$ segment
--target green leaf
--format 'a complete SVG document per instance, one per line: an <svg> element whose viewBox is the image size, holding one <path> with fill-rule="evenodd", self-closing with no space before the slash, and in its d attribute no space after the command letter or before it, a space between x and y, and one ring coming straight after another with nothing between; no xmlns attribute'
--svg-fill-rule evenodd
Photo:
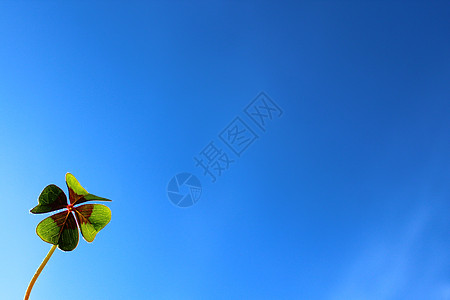
<svg viewBox="0 0 450 300"><path fill-rule="evenodd" d="M38 205L29 211L32 213L38 214L41 213L45 213L61 209L66 207L68 203L67 202L67 198L65 194L58 186L52 184L45 187L41 193L38 199Z"/></svg>
<svg viewBox="0 0 450 300"><path fill-rule="evenodd" d="M80 226L81 232L84 238L88 242L92 242L98 232L102 229L110 222L111 218L111 210L107 206L99 204L86 204L74 208L74 209L78 223Z"/></svg>
<svg viewBox="0 0 450 300"><path fill-rule="evenodd" d="M62 250L67 251L71 251L75 249L78 245L79 237L77 225L74 217L72 213L68 211L64 211L44 219L44 220L39 223L36 229L36 232L41 239L46 242L51 244L56 245Z"/></svg>
<svg viewBox="0 0 450 300"><path fill-rule="evenodd" d="M79 204L90 201L107 201L111 202L112 200L105 198L100 197L92 194L89 194L85 196L77 201L77 204Z"/></svg>
<svg viewBox="0 0 450 300"><path fill-rule="evenodd" d="M86 189L84 189L78 181L72 174L68 173L66 175L66 180L67 186L69 190L69 195L70 203L73 204L80 204L89 201L111 201L111 200L104 198L88 193Z"/></svg>
<svg viewBox="0 0 450 300"><path fill-rule="evenodd" d="M66 183L69 190L69 194L70 204L74 204L79 200L84 197L84 196L89 194L80 184L76 178L70 173L66 173Z"/></svg>

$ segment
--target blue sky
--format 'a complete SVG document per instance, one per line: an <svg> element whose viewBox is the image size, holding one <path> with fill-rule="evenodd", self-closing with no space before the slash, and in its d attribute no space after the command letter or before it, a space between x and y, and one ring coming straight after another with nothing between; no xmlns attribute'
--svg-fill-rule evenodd
<svg viewBox="0 0 450 300"><path fill-rule="evenodd" d="M450 299L450 158L450 59L450 5L445 1L295 1L282 3L253 1L146 2L142 1L64 1L0 1L0 183L2 204L0 262L0 299L19 299L50 246L35 235L35 227L45 216L28 214L42 189L51 182L65 189L64 174L71 171L89 192L115 200L111 204L112 220L91 245L82 240L73 252L56 251L35 286L30 299L372 299ZM198 176L203 188L200 200L189 208L178 208L168 200L167 185L172 176L185 171ZM260 137L238 158L220 142L219 134L239 115ZM213 140L236 161L213 183L195 163L194 159ZM263 90L284 112L270 122L264 133L242 111Z"/></svg>

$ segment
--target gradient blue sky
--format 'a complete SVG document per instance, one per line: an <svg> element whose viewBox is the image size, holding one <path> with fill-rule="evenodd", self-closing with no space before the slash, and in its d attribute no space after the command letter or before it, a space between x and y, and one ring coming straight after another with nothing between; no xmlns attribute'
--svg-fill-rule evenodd
<svg viewBox="0 0 450 300"><path fill-rule="evenodd" d="M36 284L31 299L396 299L450 299L450 55L450 6L448 1L296 1L281 3L262 1L180 1L163 3L138 1L0 1L0 182L2 211L0 221L0 299L21 299L31 277L51 246L35 235L35 227L44 216L28 214L42 189L51 182L65 189L64 174L71 171L90 192L112 199L112 220L91 245L82 240L75 251L67 253L57 250ZM263 89L285 112L213 185L196 167L193 159ZM182 210L169 202L165 189L171 177L181 171L197 174L205 190L197 205Z"/></svg>

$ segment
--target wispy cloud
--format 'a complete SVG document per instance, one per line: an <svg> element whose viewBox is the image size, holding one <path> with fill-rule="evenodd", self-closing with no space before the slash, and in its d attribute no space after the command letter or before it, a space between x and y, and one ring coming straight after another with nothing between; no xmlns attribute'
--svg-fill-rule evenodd
<svg viewBox="0 0 450 300"><path fill-rule="evenodd" d="M450 282L442 282L437 275L445 265L449 263L447 255L433 256L441 251L430 251L426 252L427 259L421 262L423 246L426 242L429 231L433 229L431 225L435 214L430 209L422 207L411 214L404 226L392 229L388 236L371 238L367 245L356 257L354 262L344 271L335 288L328 298L333 300L372 299L380 300L405 299L450 300ZM428 265L431 260L433 265Z"/></svg>

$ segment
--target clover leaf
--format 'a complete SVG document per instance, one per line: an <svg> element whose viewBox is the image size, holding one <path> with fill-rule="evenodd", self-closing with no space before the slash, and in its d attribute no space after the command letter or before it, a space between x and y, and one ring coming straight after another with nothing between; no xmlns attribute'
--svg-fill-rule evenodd
<svg viewBox="0 0 450 300"><path fill-rule="evenodd" d="M53 245L50 251L30 282L24 300L28 299L32 288L38 276L57 247L64 251L72 251L77 247L79 239L79 228L84 239L88 242L92 242L95 238L98 232L106 226L111 221L111 211L107 206L100 204L81 204L90 201L112 201L89 193L80 184L72 174L67 173L65 178L69 193L69 203L68 203L66 194L57 186L53 184L46 186L38 198L38 205L29 211L34 214L39 214L63 210L48 217L43 220L37 225L36 232L39 237L44 241Z"/></svg>

